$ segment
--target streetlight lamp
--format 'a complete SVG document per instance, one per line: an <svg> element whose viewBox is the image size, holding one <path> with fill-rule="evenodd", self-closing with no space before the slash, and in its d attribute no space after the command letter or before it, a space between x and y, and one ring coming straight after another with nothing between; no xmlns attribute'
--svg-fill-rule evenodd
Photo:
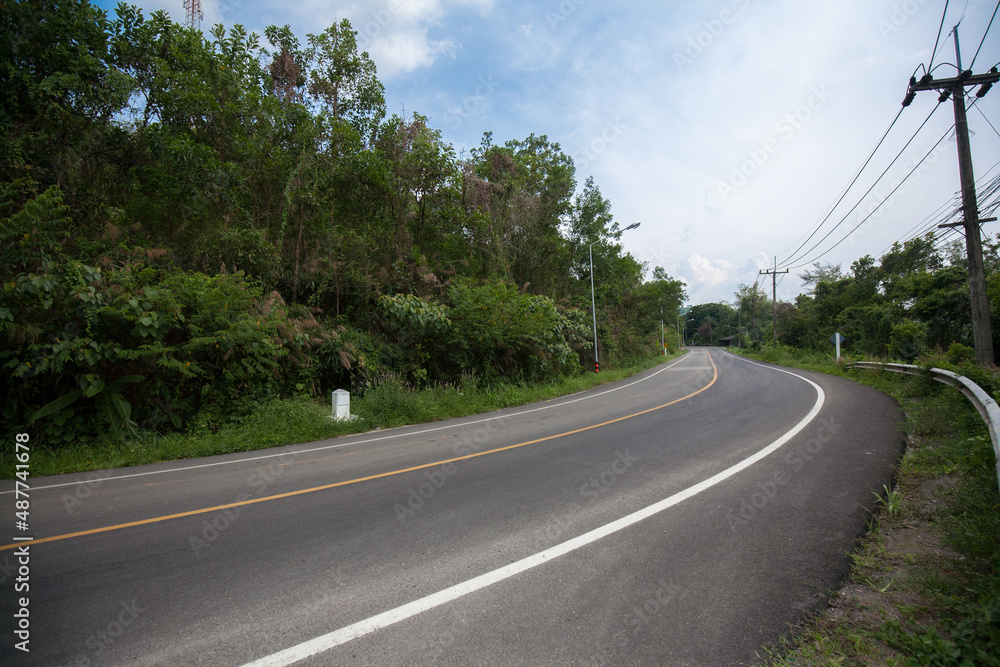
<svg viewBox="0 0 1000 667"><path fill-rule="evenodd" d="M590 263L590 275L592 298L593 328L594 334L595 369L595 373L599 373L599 365L598 342L596 324L596 306L594 284L594 272L593 265L592 246L600 240L590 243L588 248ZM622 232L637 228L641 225L639 221L624 228Z"/></svg>

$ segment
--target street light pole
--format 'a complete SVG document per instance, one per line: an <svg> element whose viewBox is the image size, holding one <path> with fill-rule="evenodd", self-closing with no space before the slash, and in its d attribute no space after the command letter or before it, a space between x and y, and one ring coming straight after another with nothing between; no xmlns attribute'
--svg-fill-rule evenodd
<svg viewBox="0 0 1000 667"><path fill-rule="evenodd" d="M589 244L590 277L592 297L593 328L594 336L595 369L595 373L600 373L599 360L598 341L596 323L596 306L594 282L594 274L593 263L592 246L599 241L595 241ZM622 231L626 231L640 227L640 222L636 222L624 228Z"/></svg>
<svg viewBox="0 0 1000 667"><path fill-rule="evenodd" d="M592 252L592 247L593 243L591 243L589 247L590 263L590 275L592 298L593 330L594 334L595 371L595 373L599 373L599 367L598 344L596 324L596 308L594 284L594 276Z"/></svg>
<svg viewBox="0 0 1000 667"><path fill-rule="evenodd" d="M738 332L737 330L738 338L738 347L742 350L742 301L741 299L739 304L738 319Z"/></svg>

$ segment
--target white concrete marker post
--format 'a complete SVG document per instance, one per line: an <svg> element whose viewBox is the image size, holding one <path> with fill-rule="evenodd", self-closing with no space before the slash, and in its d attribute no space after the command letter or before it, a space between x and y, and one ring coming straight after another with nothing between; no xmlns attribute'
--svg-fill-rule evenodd
<svg viewBox="0 0 1000 667"><path fill-rule="evenodd" d="M831 342L835 343L836 347L836 361L839 362L841 357L841 344L847 340L838 332L833 335L830 339Z"/></svg>
<svg viewBox="0 0 1000 667"><path fill-rule="evenodd" d="M332 394L332 405L333 413L332 418L339 420L347 420L351 418L350 411L350 393L342 389L336 389Z"/></svg>

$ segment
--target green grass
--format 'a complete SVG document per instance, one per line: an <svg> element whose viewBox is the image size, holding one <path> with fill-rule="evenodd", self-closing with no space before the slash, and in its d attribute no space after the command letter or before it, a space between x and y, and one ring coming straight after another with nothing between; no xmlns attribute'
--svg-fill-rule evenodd
<svg viewBox="0 0 1000 667"><path fill-rule="evenodd" d="M484 384L470 374L455 385L446 385L417 390L409 387L397 377L389 376L359 397L351 396L351 413L361 418L347 422L330 420L330 402L304 397L259 402L248 415L217 426L218 417L197 419L184 432L166 434L142 433L140 438L117 443L111 438L52 449L32 447L29 470L32 477L130 466L262 449L321 440L356 433L465 416L554 398L625 378L675 358L676 353L666 357L656 356L623 368L603 370L600 374L585 373L544 384ZM0 453L0 478L9 479L14 476L15 462L11 450Z"/></svg>
<svg viewBox="0 0 1000 667"><path fill-rule="evenodd" d="M893 395L907 413L903 427L911 441L897 469L896 486L876 492L879 509L869 522L870 531L852 553L852 575L841 591L831 593L831 607L766 650L766 664L774 666L807 665L996 665L1000 666L1000 502L993 449L984 423L969 402L957 391L925 378L850 369L826 356L779 347L748 356L775 363L845 376ZM995 376L981 369L969 370L982 377L988 392ZM940 357L922 360L924 365L946 366L948 362Z"/></svg>

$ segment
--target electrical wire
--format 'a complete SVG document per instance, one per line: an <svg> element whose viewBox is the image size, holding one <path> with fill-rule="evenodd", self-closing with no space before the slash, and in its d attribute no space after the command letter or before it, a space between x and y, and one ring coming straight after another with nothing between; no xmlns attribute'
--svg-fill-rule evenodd
<svg viewBox="0 0 1000 667"><path fill-rule="evenodd" d="M949 135L947 131L914 167L886 197L863 219L843 237L832 246L819 255L808 261L794 266L787 266L789 270L800 268L812 264L830 252L837 247L847 239L869 219L903 186L908 179L936 149L939 144ZM859 201L851 210L847 215L854 211L861 202ZM847 217L846 215L837 226L846 221ZM819 242L821 243L826 237ZM872 192L870 188L868 192Z"/></svg>
<svg viewBox="0 0 1000 667"><path fill-rule="evenodd" d="M970 71L973 68L975 61L978 56L981 49L985 41L987 35L997 14L997 11L1000 10L1000 0L998 1L997 7L995 9L988 25L978 48L969 66Z"/></svg>
<svg viewBox="0 0 1000 667"><path fill-rule="evenodd" d="M879 259L887 254L896 243L904 243L918 236L923 236L938 225L946 222L954 218L962 212L961 196L959 192L957 194L940 206L931 214L908 231L907 233L879 255ZM955 126L953 124L927 153L897 186L894 190L882 200L872 211L833 246L808 262L789 267L790 270L800 268L811 264L820 259L838 246L859 228L895 194L906 181L937 148L946 137L953 131ZM999 161L988 170L984 176L980 178L976 186L981 193L982 198L984 201L990 196L1000 190L1000 176L998 176L987 185L984 184L990 173L1000 166ZM952 209L944 217L939 217L940 212L950 204L952 205ZM972 99L972 101L968 108L978 108L977 104L980 98ZM815 249L829 234L822 239L809 250ZM847 213L848 217L861 202L860 200L851 211ZM1000 201L990 204L995 208L1000 206ZM846 219L846 215L837 226L839 227ZM953 228L952 228L948 230L957 233L961 233ZM913 235L914 230L920 228L920 231ZM886 175L884 171L879 180ZM918 132L923 128L923 124L917 131ZM870 188L865 196L872 191ZM971 95L967 95L971 100ZM932 221L928 224L928 220Z"/></svg>
<svg viewBox="0 0 1000 667"><path fill-rule="evenodd" d="M940 23L931 58L927 68L929 72L932 67L934 58L936 55L947 12L949 4L949 0L946 0Z"/></svg>
<svg viewBox="0 0 1000 667"><path fill-rule="evenodd" d="M993 130L996 135L1000 138L1000 133L994 125L989 120L983 112L983 111L976 106L976 109L987 123Z"/></svg>
<svg viewBox="0 0 1000 667"><path fill-rule="evenodd" d="M905 145L896 156L859 200L838 223L811 247L807 251L784 260L781 265L787 265L799 262L805 256L811 253L845 222L850 215L872 191L898 160L926 125L943 102L939 100L938 102ZM795 268L812 263L811 261L804 264L798 264ZM939 144L941 139L935 145Z"/></svg>
<svg viewBox="0 0 1000 667"><path fill-rule="evenodd" d="M960 209L960 204L956 203L957 196L952 198L940 206L932 213L912 227L895 241L883 250L877 257L881 257L888 253L895 244L902 244L918 236L921 236L935 228L940 224L946 223L954 217L956 211ZM944 212L946 208L948 212Z"/></svg>
<svg viewBox="0 0 1000 667"><path fill-rule="evenodd" d="M894 126L901 116L906 107L901 107L899 111L879 140L851 181L825 215L819 222L808 236L790 253L781 252L781 256L792 257L815 236L840 204L857 181ZM784 263L789 260L783 260Z"/></svg>
<svg viewBox="0 0 1000 667"><path fill-rule="evenodd" d="M964 237L964 231L959 227L949 227L941 230L938 225L962 219L963 208L961 202L961 193L957 193L950 200L940 207L930 216L917 225L922 228L919 232L913 233L914 228L880 253L878 259L882 259L898 245L904 245L915 238L924 237L930 232L934 232L937 238L947 235ZM1000 175L990 178L988 174L1000 166L998 161L976 185L982 202L982 217L989 217L1000 204ZM938 217L938 212L950 204L951 208L946 216ZM925 225L926 221L934 217L930 225Z"/></svg>

